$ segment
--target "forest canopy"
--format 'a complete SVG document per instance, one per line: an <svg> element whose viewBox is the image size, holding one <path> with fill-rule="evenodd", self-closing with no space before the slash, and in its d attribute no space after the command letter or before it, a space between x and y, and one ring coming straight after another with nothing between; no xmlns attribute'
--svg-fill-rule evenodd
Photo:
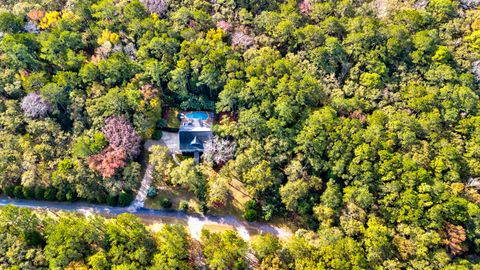
<svg viewBox="0 0 480 270"><path fill-rule="evenodd" d="M244 217L248 220L268 221L275 217L282 217L302 228L284 248L256 251L262 269L470 269L480 262L480 8L476 0L376 1L329 0L236 1L163 0L2 0L0 6L0 189L10 197L70 201L79 200L128 206L138 187L142 173L142 142L155 137L166 125L166 110L211 110L222 116L213 128L216 135L200 166L187 158L177 164L162 148L152 149L149 162L155 167L154 177L173 186L182 186L195 194L204 204L202 209L222 207L228 199L227 185L233 180L241 182L251 199L245 206ZM217 262L212 258L224 258L214 249L206 249L207 264L216 269L243 269L246 244L229 235L206 235L205 242L217 242L232 252L229 262ZM37 251L37 245L43 246L49 267L66 267L65 262L75 261L51 246L61 245L63 235L52 230L42 243L21 242ZM147 246L130 261L147 259L163 265L166 259L161 247L155 252ZM100 264L114 257L104 247L100 254L81 248L76 254ZM90 246L106 247L87 226L79 228ZM60 220L55 228L73 232L68 220ZM123 239L117 228L109 227L106 233ZM141 245L155 245L150 236ZM107 268L117 264L109 261Z"/></svg>

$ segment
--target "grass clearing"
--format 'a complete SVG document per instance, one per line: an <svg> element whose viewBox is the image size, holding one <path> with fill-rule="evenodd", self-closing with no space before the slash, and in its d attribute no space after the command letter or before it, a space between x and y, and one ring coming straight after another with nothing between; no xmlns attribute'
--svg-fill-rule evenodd
<svg viewBox="0 0 480 270"><path fill-rule="evenodd" d="M234 230L235 232L235 228L234 227L230 225L218 224L208 224L208 223L204 225L202 229L208 230L213 233L222 232L229 230Z"/></svg>
<svg viewBox="0 0 480 270"><path fill-rule="evenodd" d="M163 198L167 198L171 200L172 204L171 210L178 210L180 202L184 201L188 202L189 208L189 212L195 212L198 208L199 202L194 195L194 194L185 189L173 187L168 186L162 183L163 184L156 185L157 191L157 196L154 198L148 198L145 202L145 207L153 209L162 209L159 201Z"/></svg>
<svg viewBox="0 0 480 270"><path fill-rule="evenodd" d="M228 186L229 192L229 197L225 206L221 208L215 209L211 209L210 213L217 215L232 215L240 219L243 219L244 204L251 199L246 190L243 184L239 180L233 179Z"/></svg>

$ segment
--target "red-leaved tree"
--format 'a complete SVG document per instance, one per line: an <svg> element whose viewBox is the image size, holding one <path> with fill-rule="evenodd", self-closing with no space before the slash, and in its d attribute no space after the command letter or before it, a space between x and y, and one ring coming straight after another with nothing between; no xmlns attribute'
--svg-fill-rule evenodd
<svg viewBox="0 0 480 270"><path fill-rule="evenodd" d="M111 147L107 147L98 154L89 157L88 162L89 168L100 173L103 178L109 178L115 175L117 169L124 167L127 163L126 162L126 154L125 150L121 148L115 149Z"/></svg>
<svg viewBox="0 0 480 270"><path fill-rule="evenodd" d="M449 223L447 225L447 238L445 241L452 255L457 255L463 252L465 248L461 245L466 239L466 234L465 230L462 226L458 225L457 226Z"/></svg>
<svg viewBox="0 0 480 270"><path fill-rule="evenodd" d="M106 138L109 143L109 146L116 150L124 149L127 158L132 159L139 155L140 153L141 137L138 135L133 126L128 119L124 116L112 116L107 119L105 123L106 123L102 130Z"/></svg>

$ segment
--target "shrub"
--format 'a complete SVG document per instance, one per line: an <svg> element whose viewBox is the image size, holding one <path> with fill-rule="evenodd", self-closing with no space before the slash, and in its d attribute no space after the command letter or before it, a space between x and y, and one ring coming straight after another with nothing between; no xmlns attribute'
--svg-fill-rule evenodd
<svg viewBox="0 0 480 270"><path fill-rule="evenodd" d="M104 204L107 203L107 198L108 200L109 196L103 195L98 195L92 198L91 199L92 202L96 202L100 204Z"/></svg>
<svg viewBox="0 0 480 270"><path fill-rule="evenodd" d="M106 199L106 201L107 205L112 206L116 206L118 203L118 196L108 196Z"/></svg>
<svg viewBox="0 0 480 270"><path fill-rule="evenodd" d="M208 212L208 207L206 203L205 202L201 202L198 206L198 211L204 214Z"/></svg>
<svg viewBox="0 0 480 270"><path fill-rule="evenodd" d="M153 198L157 196L157 191L155 187L151 186L150 186L147 191L147 197L152 198Z"/></svg>
<svg viewBox="0 0 480 270"><path fill-rule="evenodd" d="M157 120L156 127L159 129L165 128L167 125L167 121L164 119L160 119L158 122Z"/></svg>
<svg viewBox="0 0 480 270"><path fill-rule="evenodd" d="M172 203L170 199L168 198L163 198L161 199L160 200L160 206L163 208L168 209L172 207Z"/></svg>
<svg viewBox="0 0 480 270"><path fill-rule="evenodd" d="M14 197L17 198L21 198L25 197L23 195L23 190L22 186L15 186L13 193L14 191Z"/></svg>
<svg viewBox="0 0 480 270"><path fill-rule="evenodd" d="M30 199L35 197L35 191L34 187L28 186L24 186L23 189L23 196L26 198Z"/></svg>
<svg viewBox="0 0 480 270"><path fill-rule="evenodd" d="M179 210L185 212L187 212L189 208L189 205L187 201L183 200L179 203L178 211Z"/></svg>
<svg viewBox="0 0 480 270"><path fill-rule="evenodd" d="M69 190L66 194L66 200L69 201L75 201L77 198L77 194L75 192L70 190L70 192Z"/></svg>
<svg viewBox="0 0 480 270"><path fill-rule="evenodd" d="M49 187L45 190L44 195L44 199L47 200L51 201L55 200L57 192L57 190L53 187Z"/></svg>
<svg viewBox="0 0 480 270"><path fill-rule="evenodd" d="M271 204L268 204L263 207L262 206L263 218L266 221L270 221L270 220L273 216L276 208L275 205Z"/></svg>
<svg viewBox="0 0 480 270"><path fill-rule="evenodd" d="M256 221L258 219L259 215L259 208L257 202L254 200L249 200L245 205L244 213L243 215L246 220L250 222Z"/></svg>
<svg viewBox="0 0 480 270"><path fill-rule="evenodd" d="M5 187L5 191L4 189L5 195L6 195L11 198L15 197L14 196L14 192L15 186L9 186Z"/></svg>
<svg viewBox="0 0 480 270"><path fill-rule="evenodd" d="M43 187L39 186L36 186L34 189L34 198L38 200L43 200L45 198L44 195L45 191Z"/></svg>
<svg viewBox="0 0 480 270"><path fill-rule="evenodd" d="M245 209L243 215L245 219L246 220L250 222L256 221L258 217L257 212L256 210L252 209Z"/></svg>
<svg viewBox="0 0 480 270"><path fill-rule="evenodd" d="M162 137L162 131L160 130L155 130L152 136L152 139L155 140L160 140Z"/></svg>
<svg viewBox="0 0 480 270"><path fill-rule="evenodd" d="M55 197L58 201L65 201L66 199L66 194L64 190L58 190Z"/></svg>
<svg viewBox="0 0 480 270"><path fill-rule="evenodd" d="M133 195L129 192L122 192L119 196L118 201L118 205L124 207L130 205L130 204L133 200L134 199Z"/></svg>

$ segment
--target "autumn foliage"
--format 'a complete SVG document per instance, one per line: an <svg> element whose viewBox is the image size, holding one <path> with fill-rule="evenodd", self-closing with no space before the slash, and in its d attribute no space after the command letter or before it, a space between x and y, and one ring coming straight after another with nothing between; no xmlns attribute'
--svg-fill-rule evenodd
<svg viewBox="0 0 480 270"><path fill-rule="evenodd" d="M228 140L221 138L217 136L214 136L204 144L204 151L203 158L205 162L210 163L214 163L218 165L222 165L233 158L235 153L236 144Z"/></svg>
<svg viewBox="0 0 480 270"><path fill-rule="evenodd" d="M124 167L126 164L126 151L122 148L116 149L110 146L105 149L101 152L88 158L88 162L89 168L98 172L102 175L103 178L109 178L115 175L117 169Z"/></svg>
<svg viewBox="0 0 480 270"><path fill-rule="evenodd" d="M168 8L168 2L165 0L142 0L141 2L146 6L149 11L149 12L154 13L161 16L162 15L164 15Z"/></svg>
<svg viewBox="0 0 480 270"><path fill-rule="evenodd" d="M117 170L118 169L123 167L127 164L125 160L135 158L140 152L140 145L141 139L128 119L124 116L112 116L106 120L105 125L102 130L109 144L109 146L96 155L94 155L88 158L88 162L89 168L98 172L102 175L103 178L108 178L114 176Z"/></svg>
<svg viewBox="0 0 480 270"><path fill-rule="evenodd" d="M27 16L30 20L38 22L39 21L45 16L45 11L40 9L33 9L29 12L28 12Z"/></svg>
<svg viewBox="0 0 480 270"><path fill-rule="evenodd" d="M132 159L136 157L140 152L140 147L141 139L128 119L124 116L112 116L106 120L105 125L102 130L110 146L111 147L116 150L124 150L127 158Z"/></svg>
<svg viewBox="0 0 480 270"><path fill-rule="evenodd" d="M445 239L445 242L449 248L449 249L452 254L453 255L457 255L461 254L464 250L463 246L462 248L462 244L466 239L466 235L465 230L462 226L458 225L454 225L449 223L447 225L447 239Z"/></svg>
<svg viewBox="0 0 480 270"><path fill-rule="evenodd" d="M141 87L140 90L142 96L145 101L149 101L156 97L158 97L160 93L159 89L154 87L152 84L146 84Z"/></svg>
<svg viewBox="0 0 480 270"><path fill-rule="evenodd" d="M25 115L32 118L42 118L46 116L50 110L51 108L50 104L40 95L36 93L31 93L29 94L23 98L21 105L22 110L23 110Z"/></svg>

